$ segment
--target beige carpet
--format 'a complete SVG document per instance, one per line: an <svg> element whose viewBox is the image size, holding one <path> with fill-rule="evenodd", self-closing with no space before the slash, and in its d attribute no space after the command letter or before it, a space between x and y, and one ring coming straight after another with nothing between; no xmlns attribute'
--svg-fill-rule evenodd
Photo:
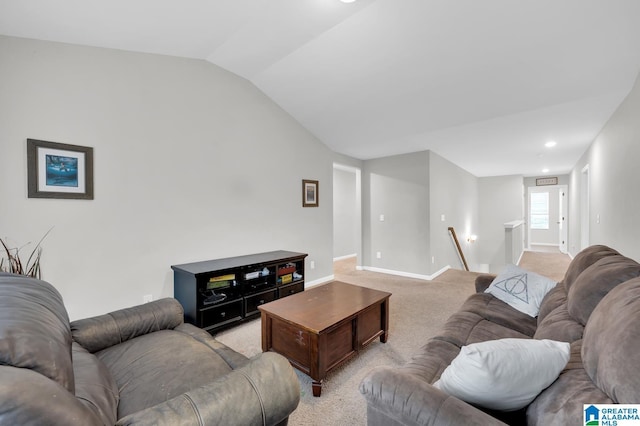
<svg viewBox="0 0 640 426"><path fill-rule="evenodd" d="M360 382L373 367L381 365L396 366L404 364L429 338L437 333L449 316L459 308L467 297L474 292L474 281L477 273L450 269L432 282L365 271L356 271L354 258L336 262L334 273L337 280L391 292L390 305L390 328L388 342L384 344L378 340L374 341L357 356L338 369L331 372L324 382L321 397L312 397L310 377L296 370L301 386L301 398L299 406L290 418L290 425L354 426L366 424L366 404L358 389ZM216 334L216 338L230 347L250 357L261 352L260 318ZM523 259L527 261L527 269L549 276L563 275L562 262L553 262L553 269L548 268L552 260L545 258L539 258L538 254L527 252Z"/></svg>

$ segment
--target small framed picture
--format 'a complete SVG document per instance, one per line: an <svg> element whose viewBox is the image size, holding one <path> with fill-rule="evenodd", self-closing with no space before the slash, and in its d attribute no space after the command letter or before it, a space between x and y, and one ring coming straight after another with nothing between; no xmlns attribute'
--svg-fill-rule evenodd
<svg viewBox="0 0 640 426"><path fill-rule="evenodd" d="M550 177L548 178L537 178L536 181L536 186L558 185L558 178L556 177Z"/></svg>
<svg viewBox="0 0 640 426"><path fill-rule="evenodd" d="M302 180L302 189L303 207L318 207L319 203L319 182L316 180Z"/></svg>
<svg viewBox="0 0 640 426"><path fill-rule="evenodd" d="M93 148L32 139L27 139L28 193L28 198L86 199L93 199Z"/></svg>

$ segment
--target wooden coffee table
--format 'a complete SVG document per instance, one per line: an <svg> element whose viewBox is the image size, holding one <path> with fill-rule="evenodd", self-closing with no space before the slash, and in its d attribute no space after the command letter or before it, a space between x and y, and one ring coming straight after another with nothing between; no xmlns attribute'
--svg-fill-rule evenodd
<svg viewBox="0 0 640 426"><path fill-rule="evenodd" d="M260 306L262 326L262 350L277 352L288 358L292 365L312 378L313 396L320 397L322 382L329 372L357 354L359 350L379 337L381 342L386 342L388 335L390 293L344 283L338 281L334 281Z"/></svg>

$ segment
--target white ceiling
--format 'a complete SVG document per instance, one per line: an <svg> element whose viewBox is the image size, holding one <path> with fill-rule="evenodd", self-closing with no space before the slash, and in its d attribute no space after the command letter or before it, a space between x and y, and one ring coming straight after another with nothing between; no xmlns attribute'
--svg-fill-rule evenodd
<svg viewBox="0 0 640 426"><path fill-rule="evenodd" d="M640 70L640 0L360 0L350 4L327 0L0 0L0 34L136 51L204 59L247 78L333 150L356 158L365 159L430 149L477 176L520 174L527 176L541 175L546 166L552 175L569 172L631 88ZM551 150L543 146L550 138L559 144Z"/></svg>

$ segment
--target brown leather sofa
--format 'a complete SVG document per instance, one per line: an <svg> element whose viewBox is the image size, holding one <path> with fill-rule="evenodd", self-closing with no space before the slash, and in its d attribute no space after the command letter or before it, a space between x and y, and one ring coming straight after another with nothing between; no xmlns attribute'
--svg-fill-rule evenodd
<svg viewBox="0 0 640 426"><path fill-rule="evenodd" d="M495 277L483 274L476 281L477 293L469 297L460 309L449 318L440 334L430 339L410 361L398 368L380 367L371 371L361 384L360 390L367 400L367 421L369 425L521 425L583 425L583 404L640 403L640 277L640 264L605 246L592 246L580 252L572 261L563 280L544 297L537 318L524 314L484 291ZM570 343L570 359L556 380L523 409L509 413L479 408L447 394L433 386L465 345L501 338L548 339Z"/></svg>
<svg viewBox="0 0 640 426"><path fill-rule="evenodd" d="M298 378L286 359L274 353L264 353L249 359L222 344L200 329L183 322L183 309L175 299L165 299L91 318L70 322L60 293L46 282L18 275L0 274L0 425L7 425L247 425L287 425L289 414L298 406L300 392Z"/></svg>

